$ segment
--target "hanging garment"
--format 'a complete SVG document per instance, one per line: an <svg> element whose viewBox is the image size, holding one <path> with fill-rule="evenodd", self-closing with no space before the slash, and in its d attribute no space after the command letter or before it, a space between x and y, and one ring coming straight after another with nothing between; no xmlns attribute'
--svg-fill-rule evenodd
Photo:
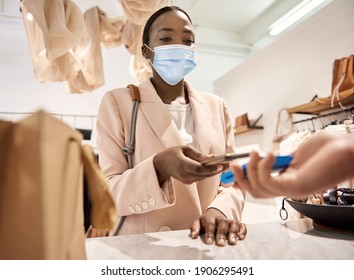
<svg viewBox="0 0 354 280"><path fill-rule="evenodd" d="M71 1L67 0L40 0L38 1L24 0L21 3L21 9L31 57L34 70L37 81L41 82L50 81L63 81L71 79L75 77L77 72L76 70L79 66L74 56L73 48L77 46L83 33L85 32L85 23L81 11L77 5Z"/></svg>
<svg viewBox="0 0 354 280"><path fill-rule="evenodd" d="M24 0L21 4L21 9L31 55L32 62L36 78L38 82L55 81L66 82L66 87L69 92L76 93L81 93L85 91L91 91L101 86L105 83L104 78L103 65L101 49L101 42L108 47L118 47L121 43L121 33L125 22L125 18L120 18L112 20L107 18L106 14L97 7L93 7L86 11L84 15L76 4L68 0L48 0L34 1Z"/></svg>

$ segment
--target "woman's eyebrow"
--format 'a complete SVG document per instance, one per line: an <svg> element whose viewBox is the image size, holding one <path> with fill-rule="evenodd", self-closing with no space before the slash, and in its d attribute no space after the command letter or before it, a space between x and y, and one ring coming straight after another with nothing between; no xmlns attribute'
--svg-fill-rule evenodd
<svg viewBox="0 0 354 280"><path fill-rule="evenodd" d="M172 32L176 31L172 28L168 27L163 27L165 28L161 28L157 31L159 32L163 32L161 31L168 32ZM193 31L189 29L185 29L184 28L183 33L186 33L194 35Z"/></svg>
<svg viewBox="0 0 354 280"><path fill-rule="evenodd" d="M157 31L159 32L164 31L170 32L173 32L175 30L173 28L163 27L165 28L161 28Z"/></svg>

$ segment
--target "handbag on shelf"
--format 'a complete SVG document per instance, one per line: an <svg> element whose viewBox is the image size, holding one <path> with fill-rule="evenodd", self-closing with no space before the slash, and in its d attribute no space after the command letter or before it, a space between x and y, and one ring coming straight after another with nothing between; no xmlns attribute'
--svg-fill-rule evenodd
<svg viewBox="0 0 354 280"><path fill-rule="evenodd" d="M291 108L287 109L289 113L303 113L318 114L323 111L340 107L345 110L345 106L354 104L354 55L349 56L334 60L333 65L332 88L331 95L327 97L318 97L312 100L311 102Z"/></svg>
<svg viewBox="0 0 354 280"><path fill-rule="evenodd" d="M0 121L0 152L1 156L0 167L0 259L86 259L83 201L83 170L87 176L88 184L88 192L92 205L91 221L99 228L113 228L115 221L115 207L102 173L94 161L91 147L81 145L82 137L80 133L56 118L42 111L39 111L15 123L7 121Z"/></svg>
<svg viewBox="0 0 354 280"><path fill-rule="evenodd" d="M354 55L350 55L350 56L335 60L333 66L332 92L331 99L331 107L333 107L336 101L344 110L343 104L344 105L349 102L353 102L354 98L354 65L353 58L354 60Z"/></svg>

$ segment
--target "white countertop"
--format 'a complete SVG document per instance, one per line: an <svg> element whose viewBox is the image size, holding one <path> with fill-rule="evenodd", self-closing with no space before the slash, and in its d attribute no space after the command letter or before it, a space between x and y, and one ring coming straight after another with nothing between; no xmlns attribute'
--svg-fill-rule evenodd
<svg viewBox="0 0 354 280"><path fill-rule="evenodd" d="M268 260L313 260L336 260L343 259L354 260L354 232L349 232L318 228L314 228L310 219L305 218L297 220L251 224L247 226L248 234L245 240L241 241L235 246L227 245L223 247L205 244L202 236L195 240L190 238L188 230L150 233L134 235L127 235L86 239L87 258L93 260L152 260L156 259L167 260L191 260L222 259L255 260L259 259Z"/></svg>

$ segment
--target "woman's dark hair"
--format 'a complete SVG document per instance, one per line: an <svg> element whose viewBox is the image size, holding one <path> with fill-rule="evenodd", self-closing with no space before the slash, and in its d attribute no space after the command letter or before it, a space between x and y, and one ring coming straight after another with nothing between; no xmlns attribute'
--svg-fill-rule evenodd
<svg viewBox="0 0 354 280"><path fill-rule="evenodd" d="M192 23L191 19L187 13L182 9L176 6L166 6L158 10L153 14L150 17L147 21L144 28L143 32L143 36L142 38L143 44L149 45L150 34L150 30L151 26L156 19L161 15L167 12L175 11L179 11L185 14L191 23Z"/></svg>

